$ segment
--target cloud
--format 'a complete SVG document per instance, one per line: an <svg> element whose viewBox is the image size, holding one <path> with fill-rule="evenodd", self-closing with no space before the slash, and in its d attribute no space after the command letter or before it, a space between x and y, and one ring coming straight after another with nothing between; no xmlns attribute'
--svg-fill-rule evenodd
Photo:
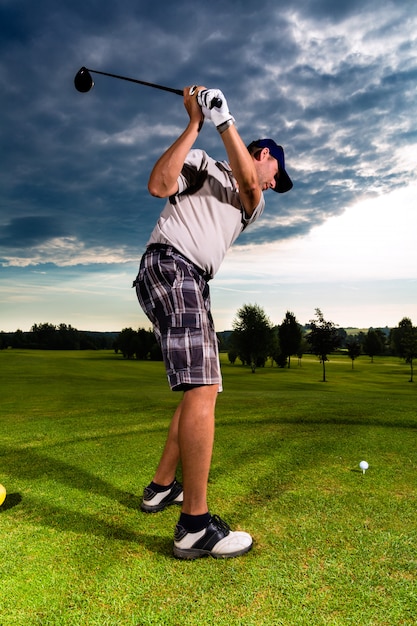
<svg viewBox="0 0 417 626"><path fill-rule="evenodd" d="M3 229L2 235L0 237L0 246L11 247L18 249L27 249L28 246L32 247L43 244L48 241L61 236L65 235L65 229L55 218L30 216L30 217L13 218Z"/></svg>

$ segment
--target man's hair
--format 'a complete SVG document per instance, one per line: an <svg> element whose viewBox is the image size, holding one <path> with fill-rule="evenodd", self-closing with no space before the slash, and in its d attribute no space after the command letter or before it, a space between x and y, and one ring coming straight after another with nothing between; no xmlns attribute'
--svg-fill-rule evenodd
<svg viewBox="0 0 417 626"><path fill-rule="evenodd" d="M257 143L257 141L252 141L247 147L247 148L249 152L252 156L255 156L262 151L263 148L258 146Z"/></svg>

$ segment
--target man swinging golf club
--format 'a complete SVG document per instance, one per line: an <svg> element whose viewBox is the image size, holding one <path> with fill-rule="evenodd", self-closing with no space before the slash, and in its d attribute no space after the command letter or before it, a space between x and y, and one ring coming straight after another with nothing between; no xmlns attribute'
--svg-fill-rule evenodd
<svg viewBox="0 0 417 626"><path fill-rule="evenodd" d="M264 207L263 192L269 189L282 193L292 189L292 183L285 169L284 150L271 139L256 140L246 147L239 134L223 93L216 89L194 86L184 89L184 103L189 119L185 130L157 161L151 173L148 186L151 195L168 199L147 244L134 284L140 304L152 323L163 354L168 380L172 390L182 392L182 398L173 416L164 450L152 481L144 490L141 509L146 512L157 512L173 504L181 504L182 511L175 529L173 551L176 558L189 559L210 556L217 558L235 557L250 551L253 541L247 532L232 531L220 517L209 512L207 500L207 487L214 437L215 406L218 392L222 390L217 340L210 310L209 280L215 275L227 251L242 231L262 214ZM204 119L212 121L220 134L228 156L228 162L216 162L202 150L192 149ZM182 468L182 484L176 481L176 471L180 461Z"/></svg>

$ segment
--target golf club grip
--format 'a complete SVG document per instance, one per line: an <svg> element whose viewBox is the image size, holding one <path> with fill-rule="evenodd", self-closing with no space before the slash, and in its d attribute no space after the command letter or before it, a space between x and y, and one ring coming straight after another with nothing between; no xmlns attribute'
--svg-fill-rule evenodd
<svg viewBox="0 0 417 626"><path fill-rule="evenodd" d="M221 108L222 104L222 100L219 98L213 98L213 99L210 104L210 109L215 108L213 107L220 108Z"/></svg>

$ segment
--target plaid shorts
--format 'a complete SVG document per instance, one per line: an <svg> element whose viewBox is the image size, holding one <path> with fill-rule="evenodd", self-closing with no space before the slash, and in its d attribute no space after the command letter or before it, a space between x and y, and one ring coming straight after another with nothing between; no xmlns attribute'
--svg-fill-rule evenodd
<svg viewBox="0 0 417 626"><path fill-rule="evenodd" d="M200 270L173 247L160 245L150 245L141 259L138 275L134 283L139 303L152 323L155 335L161 347L169 383L172 390L179 391L195 386L218 384L221 392L222 384L218 350L218 342L210 309L210 295L208 283Z"/></svg>

